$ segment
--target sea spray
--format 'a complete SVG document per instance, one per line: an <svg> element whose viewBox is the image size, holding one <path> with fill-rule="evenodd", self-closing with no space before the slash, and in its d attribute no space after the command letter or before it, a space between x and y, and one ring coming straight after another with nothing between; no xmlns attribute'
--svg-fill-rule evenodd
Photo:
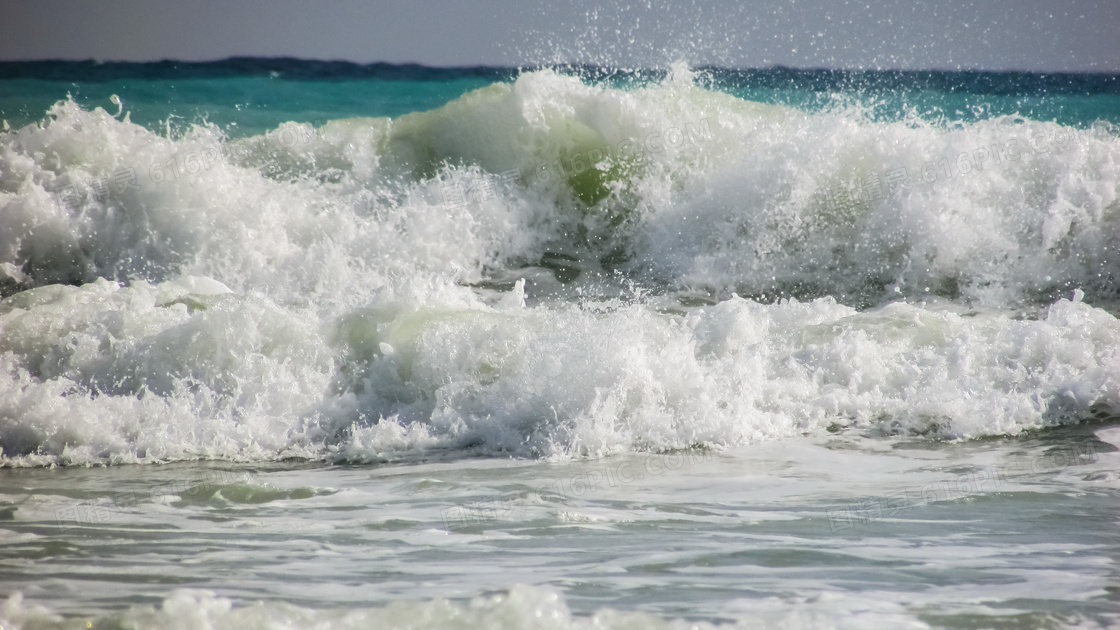
<svg viewBox="0 0 1120 630"><path fill-rule="evenodd" d="M1114 316L1120 263L1120 139L1108 124L1085 129L1009 116L946 124L919 119L878 120L855 107L811 111L753 102L700 85L685 67L663 79L622 88L542 69L474 91L438 109L401 116L284 124L265 134L234 138L212 124L164 136L123 117L62 100L43 122L0 134L0 323L0 439L4 465L77 464L209 458L262 461L291 457L360 461L432 450L534 457L592 457L635 450L714 449L788 436L841 430L956 438L1006 434L1118 412L1120 330Z"/></svg>

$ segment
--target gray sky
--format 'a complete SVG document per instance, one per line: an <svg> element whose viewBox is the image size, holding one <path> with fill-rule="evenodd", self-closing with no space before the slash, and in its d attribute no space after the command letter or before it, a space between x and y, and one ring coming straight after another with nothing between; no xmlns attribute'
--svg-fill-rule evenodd
<svg viewBox="0 0 1120 630"><path fill-rule="evenodd" d="M156 0L0 0L0 59L209 60L235 56L286 56L357 61L417 62L429 65L514 65L547 62L589 62L621 66L662 66L673 61L743 67L793 66L798 67L934 69L995 69L1120 72L1120 0L927 0L805 1L653 0L629 1L481 0L471 3L453 0L363 2L359 0L207 0L192 2Z"/></svg>

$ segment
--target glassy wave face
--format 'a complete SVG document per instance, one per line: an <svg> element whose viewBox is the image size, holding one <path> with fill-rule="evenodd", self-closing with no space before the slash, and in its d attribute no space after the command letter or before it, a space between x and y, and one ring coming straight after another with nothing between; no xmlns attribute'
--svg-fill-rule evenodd
<svg viewBox="0 0 1120 630"><path fill-rule="evenodd" d="M179 79L202 100L197 120L182 120L148 101L134 119L129 100L58 99L38 122L4 126L0 146L0 466L95 464L193 459L377 461L434 453L563 458L734 445L826 431L975 439L1120 413L1120 135L1110 120L1120 95L1115 78L1002 77L957 74L809 76L809 86L773 88L781 74L694 71L683 66L647 75L554 69L465 72L389 69L372 78L337 71L330 81L247 72ZM269 124L267 107L252 110L244 126L206 121L207 102L223 121L231 104L203 88L219 84L258 104L265 93L322 92L306 117ZM112 84L90 82L85 92L130 87L185 70L154 65ZM45 98L58 85L21 78L6 65L4 81ZM377 96L366 117L350 115L363 89Z"/></svg>

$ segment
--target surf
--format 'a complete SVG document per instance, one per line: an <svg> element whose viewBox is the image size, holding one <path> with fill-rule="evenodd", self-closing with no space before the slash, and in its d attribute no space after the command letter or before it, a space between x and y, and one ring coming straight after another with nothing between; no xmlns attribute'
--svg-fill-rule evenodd
<svg viewBox="0 0 1120 630"><path fill-rule="evenodd" d="M427 451L560 458L693 448L716 449L786 437L842 431L948 439L1002 435L1119 414L1116 307L1120 269L1120 138L1109 123L1070 125L1002 114L970 120L935 120L905 113L885 118L852 103L810 108L750 100L725 91L701 72L679 64L663 76L632 82L593 80L552 69L533 70L465 93L438 108L401 115L286 122L262 134L237 135L210 122L160 130L68 99L55 104L42 121L0 133L0 444L4 466L171 461L183 459L372 461Z"/></svg>

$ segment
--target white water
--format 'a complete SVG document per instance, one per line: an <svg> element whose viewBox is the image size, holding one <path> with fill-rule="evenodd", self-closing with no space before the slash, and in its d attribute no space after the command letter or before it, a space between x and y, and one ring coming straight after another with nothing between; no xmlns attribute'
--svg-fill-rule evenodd
<svg viewBox="0 0 1120 630"><path fill-rule="evenodd" d="M0 304L0 443L4 466L210 459L263 461L289 457L357 461L399 458L423 450L558 457L738 445L853 426L864 433L979 437L1120 413L1120 323L1113 315L1120 275L1120 140L1111 129L1077 130L1050 123L1001 118L970 124L876 123L851 110L812 114L747 102L698 87L684 68L659 85L623 92L541 70L467 95L438 110L399 118L335 120L318 129L292 123L264 136L230 141L208 126L171 140L103 112L61 102L45 123L0 134L0 285L10 297ZM891 183L900 168L911 178L907 187Z"/></svg>

